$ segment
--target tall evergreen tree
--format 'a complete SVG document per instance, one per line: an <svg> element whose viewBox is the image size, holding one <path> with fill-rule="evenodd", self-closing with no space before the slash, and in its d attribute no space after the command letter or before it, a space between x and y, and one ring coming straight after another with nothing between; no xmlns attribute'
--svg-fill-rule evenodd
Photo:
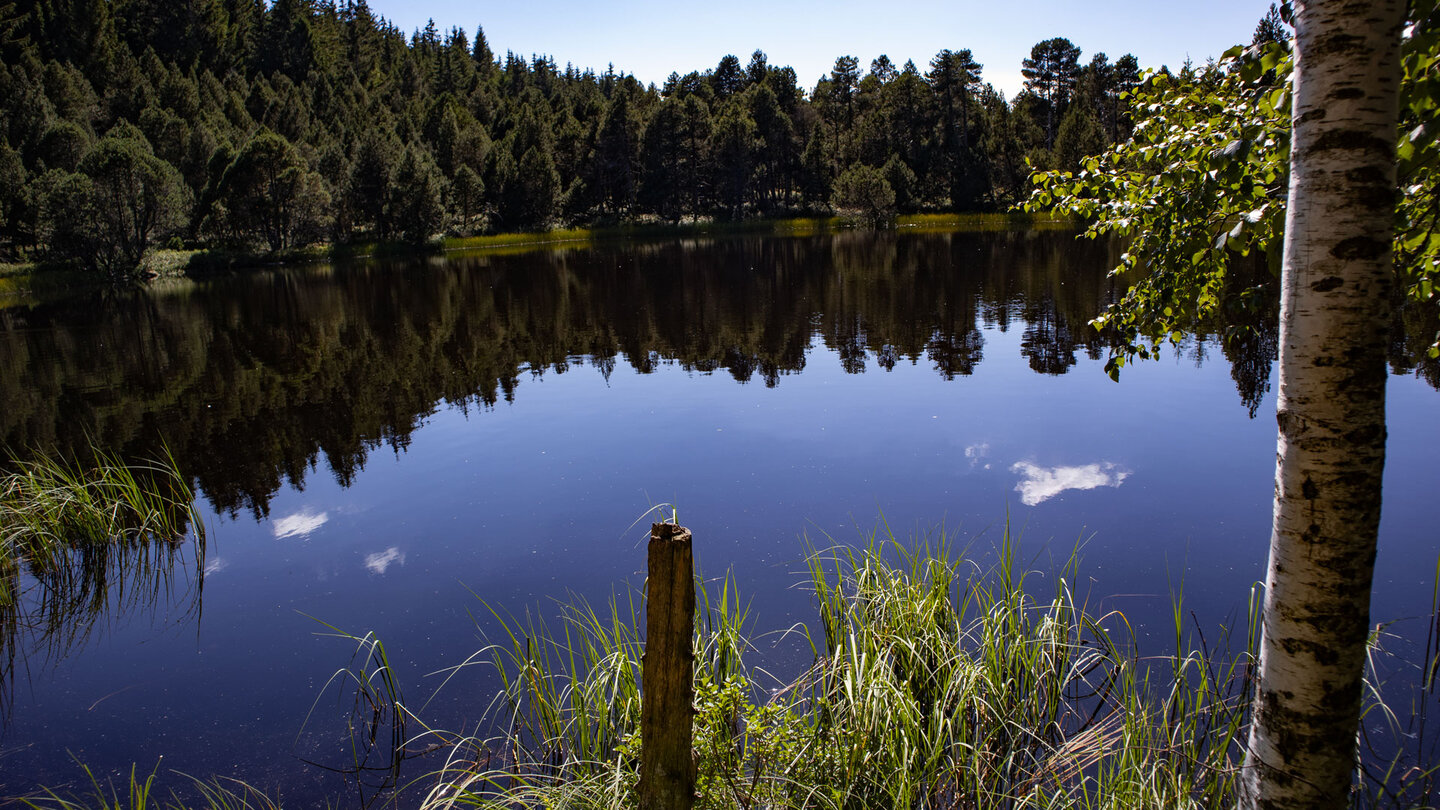
<svg viewBox="0 0 1440 810"><path fill-rule="evenodd" d="M482 80L489 80L496 72L495 56L490 48L482 26L477 26L472 51L472 58L476 66L476 70Z"/></svg>
<svg viewBox="0 0 1440 810"><path fill-rule="evenodd" d="M638 123L632 113L629 92L617 92L598 128L594 147L589 157L591 184L602 213L624 213L634 201L636 190L636 167L639 155L639 134Z"/></svg>
<svg viewBox="0 0 1440 810"><path fill-rule="evenodd" d="M746 107L737 100L725 106L715 122L712 139L716 159L715 174L721 215L727 219L736 220L742 218L751 190L751 174L755 156L756 126Z"/></svg>
<svg viewBox="0 0 1440 810"><path fill-rule="evenodd" d="M424 243L442 229L444 218L444 199L446 192L444 181L434 162L423 149L413 146L406 149L396 169L394 183L391 193L390 221L396 233L405 241L414 244Z"/></svg>
<svg viewBox="0 0 1440 810"><path fill-rule="evenodd" d="M757 49L752 53L750 61L746 68L746 80L751 85L756 85L765 82L769 74L768 56L761 50Z"/></svg>
<svg viewBox="0 0 1440 810"><path fill-rule="evenodd" d="M844 111L846 128L853 124L854 112L854 99L860 76L858 58L848 55L838 57L830 74L830 92L836 104Z"/></svg>
<svg viewBox="0 0 1440 810"><path fill-rule="evenodd" d="M712 74L710 82L716 97L722 101L737 93L744 88L746 81L746 75L737 57L732 54L723 57Z"/></svg>
<svg viewBox="0 0 1440 810"><path fill-rule="evenodd" d="M1064 112L1078 78L1080 49L1065 38L1053 38L1036 44L1031 51L1031 55L1022 61L1022 71L1026 87L1044 101L1046 118L1046 147L1052 147L1056 136L1056 126Z"/></svg>
<svg viewBox="0 0 1440 810"><path fill-rule="evenodd" d="M265 14L262 34L256 46L258 67L264 73L283 73L294 82L301 83L316 64L315 45L307 0L276 0Z"/></svg>
<svg viewBox="0 0 1440 810"><path fill-rule="evenodd" d="M1276 4L1271 3L1266 14L1257 25L1252 38L1252 45L1261 45L1272 42L1280 42L1289 41L1292 37L1291 31L1284 21Z"/></svg>

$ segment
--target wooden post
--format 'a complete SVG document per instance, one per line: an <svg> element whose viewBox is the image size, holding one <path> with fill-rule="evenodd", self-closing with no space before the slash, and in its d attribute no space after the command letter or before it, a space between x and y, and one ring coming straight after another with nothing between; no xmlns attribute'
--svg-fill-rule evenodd
<svg viewBox="0 0 1440 810"><path fill-rule="evenodd" d="M695 587L690 530L674 524L655 523L648 548L648 593L646 609L647 637L642 662L642 743L639 789L640 810L690 810L695 800L696 767L692 752Z"/></svg>

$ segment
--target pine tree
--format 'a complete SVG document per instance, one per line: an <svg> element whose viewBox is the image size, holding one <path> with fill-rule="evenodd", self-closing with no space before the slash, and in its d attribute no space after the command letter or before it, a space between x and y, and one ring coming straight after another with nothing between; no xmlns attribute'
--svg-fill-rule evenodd
<svg viewBox="0 0 1440 810"><path fill-rule="evenodd" d="M1030 57L1023 60L1022 74L1025 78L1025 86L1045 102L1046 122L1046 148L1053 146L1056 133L1056 125L1065 110L1078 77L1080 49L1064 38L1054 38L1036 44L1032 49Z"/></svg>

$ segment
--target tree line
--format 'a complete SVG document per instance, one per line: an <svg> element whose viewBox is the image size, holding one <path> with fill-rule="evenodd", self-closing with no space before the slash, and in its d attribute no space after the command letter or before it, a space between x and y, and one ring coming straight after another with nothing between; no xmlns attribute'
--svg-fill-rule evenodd
<svg viewBox="0 0 1440 810"><path fill-rule="evenodd" d="M761 51L645 86L629 74L558 66L552 57L493 53L482 29L441 31L432 23L408 35L356 0L115 0L0 0L0 259L69 261L124 276L157 244L281 252L324 241L391 240L421 243L438 235L527 230L565 224L723 220L844 211L879 222L898 212L998 210L1022 198L1031 168L1065 168L1128 137L1132 124L1122 96L1141 79L1136 58L1095 54L1083 64L1079 47L1061 37L1037 43L1023 65L1027 88L1009 101L983 78L983 68L967 49L943 50L924 64L841 56L813 88L803 88L793 68L773 66Z"/></svg>

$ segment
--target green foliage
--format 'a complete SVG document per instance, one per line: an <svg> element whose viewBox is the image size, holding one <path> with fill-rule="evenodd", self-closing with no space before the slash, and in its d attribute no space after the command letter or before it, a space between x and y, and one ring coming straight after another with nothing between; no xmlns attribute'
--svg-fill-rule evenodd
<svg viewBox="0 0 1440 810"><path fill-rule="evenodd" d="M406 150L396 170L392 195L392 206L389 221L400 237L410 243L424 243L441 230L445 214L443 202L446 191L443 178L428 153L416 148Z"/></svg>
<svg viewBox="0 0 1440 810"><path fill-rule="evenodd" d="M1090 105L1076 103L1069 108L1061 122L1056 136L1054 157L1057 168L1069 171L1078 169L1084 158L1102 153L1106 146L1105 134L1100 122Z"/></svg>
<svg viewBox="0 0 1440 810"><path fill-rule="evenodd" d="M892 155L881 169L882 174L894 193L895 208L902 212L912 210L914 206L917 180L915 174L905 162L897 155Z"/></svg>
<svg viewBox="0 0 1440 810"><path fill-rule="evenodd" d="M1022 74L1027 88L1043 101L1046 117L1046 147L1053 146L1056 135L1056 125L1068 106L1071 94L1078 79L1080 49L1065 38L1057 37L1036 44L1032 49L1030 56L1022 61Z"/></svg>
<svg viewBox="0 0 1440 810"><path fill-rule="evenodd" d="M81 125L69 120L57 119L51 123L42 137L39 147L44 162L49 167L71 172L77 171L82 158L89 150L94 140L92 135Z"/></svg>
<svg viewBox="0 0 1440 810"><path fill-rule="evenodd" d="M1152 356L1161 344L1217 313L1238 321L1261 308L1269 281L1237 285L1235 267L1249 255L1262 255L1277 269L1283 235L1288 177L1291 56L1288 41L1271 39L1247 49L1232 49L1219 64L1176 75L1156 74L1135 91L1132 106L1137 121L1131 139L1100 156L1083 160L1080 170L1037 174L1026 209L1063 212L1088 222L1087 235L1114 234L1130 238L1118 272L1134 285L1095 325L1113 330L1119 342L1106 368L1113 378L1131 358ZM1433 0L1411 3L1412 26L1403 44L1402 121L1397 137L1398 170L1396 264L1401 289L1412 305L1434 310L1440 254L1440 146L1436 110L1440 105L1440 86L1433 77L1440 60L1440 33ZM1439 333L1430 356L1440 356Z"/></svg>
<svg viewBox="0 0 1440 810"><path fill-rule="evenodd" d="M1409 301L1432 311L1440 304L1436 289L1440 287L1440 123L1437 119L1440 101L1440 13L1434 0L1411 0L1411 26L1402 47L1402 67L1400 135L1397 145L1397 174L1401 195L1399 204L1395 255L1400 284ZM1431 359L1440 357L1440 331L1428 352Z"/></svg>
<svg viewBox="0 0 1440 810"><path fill-rule="evenodd" d="M882 170L859 164L848 169L836 179L831 199L834 206L839 210L854 216L873 227L886 226L895 216L896 193Z"/></svg>
<svg viewBox="0 0 1440 810"><path fill-rule="evenodd" d="M521 231L545 226L813 215L826 209L835 179L856 165L896 167L887 177L907 210L985 210L1017 198L1025 191L1024 158L1048 166L1055 126L1066 108L1079 47L1041 43L1044 83L1010 104L988 83L969 49L946 48L928 62L929 73L877 57L866 74L858 57L842 55L814 88L801 88L793 68L775 66L758 50L746 65L730 54L712 68L674 74L659 90L623 73L561 68L549 57L495 56L481 29L440 31L433 24L409 37L361 3L302 0L30 0L0 7L0 259L48 254L129 276L148 242L178 234L194 247L287 252L332 235L338 243L376 239L421 242L448 226ZM96 137L124 121L134 122L148 144L147 171L179 194L165 204L154 232L123 240L96 215L128 216L146 205L114 196L113 176L87 196L64 177L79 170ZM1120 108L1110 92L1095 113L1109 143L1122 133ZM242 153L263 145L282 165L267 179ZM465 166L484 181L481 200L468 176L463 194L445 194ZM398 188L395 174L412 151L418 161L406 165L420 187ZM294 155L269 140L270 134L291 145Z"/></svg>
<svg viewBox="0 0 1440 810"><path fill-rule="evenodd" d="M88 151L78 165L78 180L63 183L63 198L50 200L49 213L58 233L75 236L73 241L56 241L52 246L115 278L124 278L136 269L153 238L180 225L189 197L178 170L154 155L144 135L128 123L117 126Z"/></svg>
<svg viewBox="0 0 1440 810"><path fill-rule="evenodd" d="M1116 271L1132 283L1122 300L1094 323L1117 334L1119 343L1105 369L1113 378L1131 357L1151 357L1163 341L1179 339L1180 333L1228 306L1242 310L1260 295L1259 290L1226 288L1226 270L1241 256L1256 252L1278 256L1288 178L1288 53L1282 45L1271 45L1239 64L1235 53L1221 64L1182 76L1154 75L1137 91L1132 106L1137 120L1132 138L1101 155L1084 159L1079 171L1036 174L1027 210L1055 210L1087 221L1087 236L1114 234L1130 239Z"/></svg>
<svg viewBox="0 0 1440 810"><path fill-rule="evenodd" d="M510 215L506 219L506 227L525 229L542 227L548 224L553 216L559 203L560 179L555 167L553 156L549 149L542 145L529 148L518 161L515 177L508 185L507 205L501 210Z"/></svg>
<svg viewBox="0 0 1440 810"><path fill-rule="evenodd" d="M20 155L6 144L0 141L0 234L13 235L16 228L16 217L20 212L24 203L24 191L26 184L27 174Z"/></svg>
<svg viewBox="0 0 1440 810"><path fill-rule="evenodd" d="M484 184L479 175L468 165L460 165L450 186L450 198L451 212L457 219L457 231L463 235L471 232L472 215L479 211L483 202Z"/></svg>
<svg viewBox="0 0 1440 810"><path fill-rule="evenodd" d="M718 201L725 219L741 220L749 195L751 175L756 155L757 128L747 109L735 102L725 106L714 124L713 140L716 163L716 180Z"/></svg>
<svg viewBox="0 0 1440 810"><path fill-rule="evenodd" d="M317 239L322 232L330 200L319 176L310 170L296 148L282 136L273 132L263 131L250 140L225 170L219 184L218 204L213 214L212 228L232 230L246 240L258 240L272 252L301 247Z"/></svg>
<svg viewBox="0 0 1440 810"><path fill-rule="evenodd" d="M387 199L392 188L393 178L401 147L399 143L382 130L370 130L361 138L345 184L345 198L349 221L363 229L372 229L381 238L389 237L391 225L387 212Z"/></svg>

